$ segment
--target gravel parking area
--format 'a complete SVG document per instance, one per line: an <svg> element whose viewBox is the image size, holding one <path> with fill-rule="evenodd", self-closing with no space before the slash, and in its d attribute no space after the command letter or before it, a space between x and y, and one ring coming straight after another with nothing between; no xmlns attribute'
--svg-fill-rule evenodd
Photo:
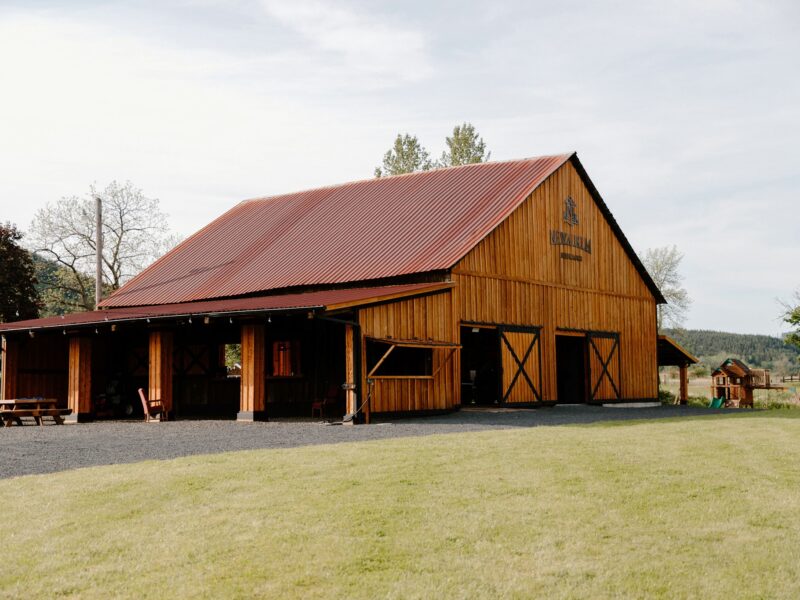
<svg viewBox="0 0 800 600"><path fill-rule="evenodd" d="M182 421L163 423L123 422L104 422L74 425L37 427L33 426L3 428L0 432L0 478L59 471L91 466L113 464L251 449L280 448L415 436L523 427L552 426L638 419L692 417L727 412L696 408L666 406L646 408L610 408L568 405L541 409L466 409L446 415L389 421L367 426L345 426L306 421L302 422L279 421L266 423L242 423L231 421Z"/></svg>

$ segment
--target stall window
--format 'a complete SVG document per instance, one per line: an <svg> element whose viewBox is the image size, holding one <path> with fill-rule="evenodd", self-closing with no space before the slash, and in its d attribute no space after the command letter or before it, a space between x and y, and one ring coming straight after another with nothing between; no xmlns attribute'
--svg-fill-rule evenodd
<svg viewBox="0 0 800 600"><path fill-rule="evenodd" d="M373 373L372 377L428 377L432 376L433 352L431 348L408 347L396 346L392 351L380 364L377 370ZM387 343L368 340L367 345L367 360L369 373L379 363L391 346Z"/></svg>
<svg viewBox="0 0 800 600"><path fill-rule="evenodd" d="M272 370L271 375L274 377L301 377L300 346L299 340L279 340L272 343Z"/></svg>

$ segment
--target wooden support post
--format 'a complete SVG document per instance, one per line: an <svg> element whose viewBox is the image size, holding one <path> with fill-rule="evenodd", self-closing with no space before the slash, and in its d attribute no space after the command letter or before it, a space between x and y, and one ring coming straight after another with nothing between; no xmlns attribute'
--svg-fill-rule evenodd
<svg viewBox="0 0 800 600"><path fill-rule="evenodd" d="M681 365L679 368L680 385L679 388L679 401L681 405L686 405L688 402L688 365Z"/></svg>
<svg viewBox="0 0 800 600"><path fill-rule="evenodd" d="M241 342L242 364L240 386L240 410L237 415L237 420L246 421L267 420L266 401L266 375L265 328L263 324L246 323L241 326Z"/></svg>
<svg viewBox="0 0 800 600"><path fill-rule="evenodd" d="M173 332L164 330L152 330L149 337L148 401L160 400L171 420L175 415L173 400Z"/></svg>
<svg viewBox="0 0 800 600"><path fill-rule="evenodd" d="M6 336L2 336L2 362L1 373L2 379L0 391L0 399L12 399L16 398L17 392L18 361L19 359L19 341L10 338Z"/></svg>
<svg viewBox="0 0 800 600"><path fill-rule="evenodd" d="M366 337L362 334L360 337L361 352L362 376L362 380L364 384L362 388L363 392L363 399L361 400L364 422L366 424L371 424L371 394L374 393L374 387L372 387L367 383L369 378L366 376L367 370L367 362Z"/></svg>
<svg viewBox="0 0 800 600"><path fill-rule="evenodd" d="M356 392L356 367L354 327L350 324L346 324L344 333L345 337L345 384L346 414L353 414L357 408L358 399ZM353 419L344 422L349 425L355 423Z"/></svg>
<svg viewBox="0 0 800 600"><path fill-rule="evenodd" d="M66 418L66 422L80 422L91 421L93 417L91 395L92 384L91 379L91 364L92 340L88 337L76 336L69 339L68 386L68 407L73 411Z"/></svg>

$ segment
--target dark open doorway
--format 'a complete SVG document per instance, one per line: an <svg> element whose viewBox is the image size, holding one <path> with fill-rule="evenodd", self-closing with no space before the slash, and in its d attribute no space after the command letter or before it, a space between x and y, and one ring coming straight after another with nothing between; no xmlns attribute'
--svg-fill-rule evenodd
<svg viewBox="0 0 800 600"><path fill-rule="evenodd" d="M557 391L558 403L587 403L586 337L580 336L556 335L556 344Z"/></svg>
<svg viewBox="0 0 800 600"><path fill-rule="evenodd" d="M500 341L497 328L461 326L461 333L461 404L465 406L473 404L495 404L501 402L501 364Z"/></svg>

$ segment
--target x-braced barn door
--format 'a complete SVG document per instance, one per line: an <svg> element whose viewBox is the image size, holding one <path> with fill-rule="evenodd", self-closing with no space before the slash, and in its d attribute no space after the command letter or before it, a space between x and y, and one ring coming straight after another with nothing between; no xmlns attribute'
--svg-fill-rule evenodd
<svg viewBox="0 0 800 600"><path fill-rule="evenodd" d="M502 372L502 402L506 403L541 402L541 360L540 327L503 326L498 329L501 342Z"/></svg>
<svg viewBox="0 0 800 600"><path fill-rule="evenodd" d="M589 359L590 401L617 400L621 399L620 386L620 360L619 349L620 341L618 333L610 332L592 332L587 334Z"/></svg>

